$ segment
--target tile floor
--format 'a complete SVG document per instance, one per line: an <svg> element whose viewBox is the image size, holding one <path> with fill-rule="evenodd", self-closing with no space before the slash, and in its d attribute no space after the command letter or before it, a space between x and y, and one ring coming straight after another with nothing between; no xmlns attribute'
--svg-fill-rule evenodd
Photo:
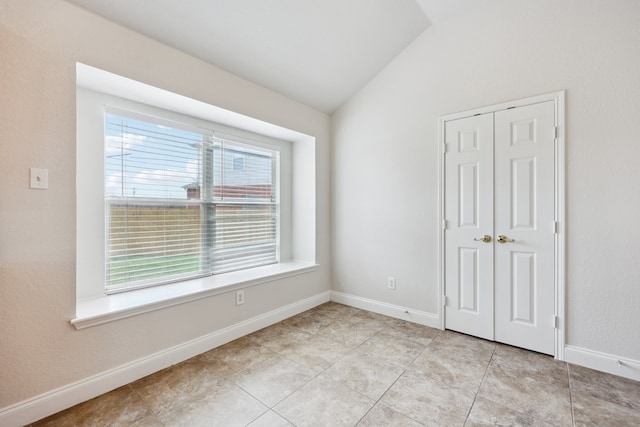
<svg viewBox="0 0 640 427"><path fill-rule="evenodd" d="M441 331L334 303L328 303L39 421L31 426L274 426L468 426L491 425L548 426L640 426L640 383L553 360L549 357L448 331Z"/></svg>

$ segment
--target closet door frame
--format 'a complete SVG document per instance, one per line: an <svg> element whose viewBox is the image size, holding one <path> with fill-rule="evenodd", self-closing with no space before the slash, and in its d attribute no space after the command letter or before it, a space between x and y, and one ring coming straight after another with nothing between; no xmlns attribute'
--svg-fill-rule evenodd
<svg viewBox="0 0 640 427"><path fill-rule="evenodd" d="M493 113L511 108L525 106L550 101L554 101L555 111L556 134L554 158L554 210L556 226L554 254L555 332L555 359L565 361L566 318L565 313L566 281L565 277L566 245L565 181L565 90L526 98L445 115L439 118L438 152L439 156L438 169L439 183L438 220L438 274L439 292L438 299L440 328L445 329L445 231L446 227L444 198L445 192L445 125L447 121L470 117L480 114Z"/></svg>

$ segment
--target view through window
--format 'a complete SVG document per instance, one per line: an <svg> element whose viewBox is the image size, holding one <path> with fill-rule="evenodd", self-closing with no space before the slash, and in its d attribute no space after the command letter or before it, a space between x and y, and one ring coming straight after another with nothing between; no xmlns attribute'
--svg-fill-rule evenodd
<svg viewBox="0 0 640 427"><path fill-rule="evenodd" d="M115 292L259 266L278 262L279 222L278 186L279 172L279 150L260 145L217 138L212 131L129 112L109 108L105 113L105 178L106 292Z"/></svg>

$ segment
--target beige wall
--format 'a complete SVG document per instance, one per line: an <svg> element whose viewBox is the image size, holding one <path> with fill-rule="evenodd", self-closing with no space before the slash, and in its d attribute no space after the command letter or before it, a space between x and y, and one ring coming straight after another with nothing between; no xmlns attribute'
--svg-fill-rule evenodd
<svg viewBox="0 0 640 427"><path fill-rule="evenodd" d="M0 409L215 331L227 326L328 290L329 284L329 117L323 114L88 13L60 0L0 0L0 394ZM225 294L78 331L68 323L75 314L75 135L75 65L77 61L316 137L316 224L316 255L321 267L318 271L246 289L246 304L235 308L233 295ZM49 190L29 190L29 167L47 168L49 172Z"/></svg>
<svg viewBox="0 0 640 427"><path fill-rule="evenodd" d="M333 289L355 295L439 315L437 274L438 262L438 116L566 89L567 251L567 345L640 361L640 263L636 261L640 239L640 170L638 163L640 152L640 2L633 0L496 0L470 14L430 27L380 74L332 116ZM396 276L397 291L386 290L386 276Z"/></svg>

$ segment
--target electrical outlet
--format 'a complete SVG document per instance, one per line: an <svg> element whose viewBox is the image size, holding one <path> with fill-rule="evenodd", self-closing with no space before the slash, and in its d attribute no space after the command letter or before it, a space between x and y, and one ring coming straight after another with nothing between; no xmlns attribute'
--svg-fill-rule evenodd
<svg viewBox="0 0 640 427"><path fill-rule="evenodd" d="M387 280L387 285L388 289L392 290L396 290L396 281L395 277L388 277Z"/></svg>
<svg viewBox="0 0 640 427"><path fill-rule="evenodd" d="M238 290L240 291L236 291L236 306L238 306L244 304L245 301L245 297L244 290Z"/></svg>

